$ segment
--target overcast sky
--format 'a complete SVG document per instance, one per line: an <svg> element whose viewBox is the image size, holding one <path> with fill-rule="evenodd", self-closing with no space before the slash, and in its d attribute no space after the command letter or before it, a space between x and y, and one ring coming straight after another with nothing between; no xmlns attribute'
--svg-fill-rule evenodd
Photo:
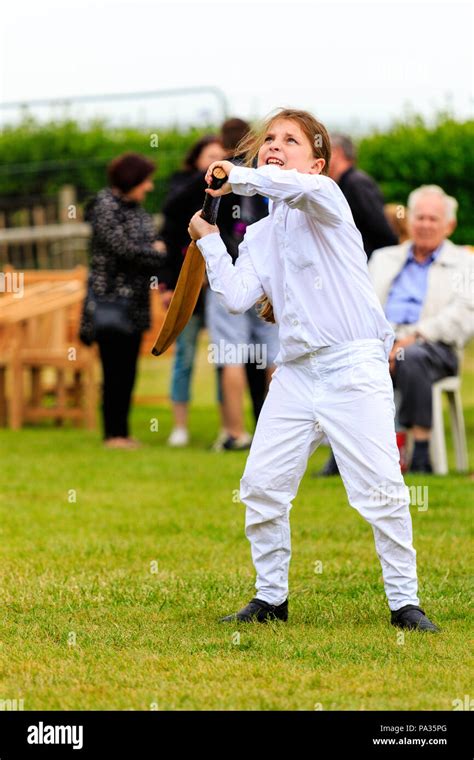
<svg viewBox="0 0 474 760"><path fill-rule="evenodd" d="M228 98L230 113L247 117L261 116L280 104L311 109L330 126L348 126L363 130L369 125L382 125L403 113L407 103L416 111L430 115L450 98L450 106L460 118L472 112L472 5L440 2L307 3L285 2L194 3L116 0L9 0L1 18L0 101L10 101L209 85L220 88ZM218 103L211 94L197 98L182 98L114 106L76 107L72 113L85 116L97 113L155 120L220 118Z"/></svg>

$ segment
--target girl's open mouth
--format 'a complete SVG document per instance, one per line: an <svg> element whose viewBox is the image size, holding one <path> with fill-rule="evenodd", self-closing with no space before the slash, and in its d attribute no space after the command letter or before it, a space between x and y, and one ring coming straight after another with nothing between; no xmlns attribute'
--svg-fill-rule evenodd
<svg viewBox="0 0 474 760"><path fill-rule="evenodd" d="M275 157L271 157L267 159L266 164L274 164L279 166L283 166L283 161Z"/></svg>

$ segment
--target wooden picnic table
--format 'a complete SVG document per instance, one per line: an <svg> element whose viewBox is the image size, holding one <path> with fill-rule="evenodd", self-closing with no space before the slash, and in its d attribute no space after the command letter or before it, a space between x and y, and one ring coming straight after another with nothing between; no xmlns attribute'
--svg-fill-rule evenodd
<svg viewBox="0 0 474 760"><path fill-rule="evenodd" d="M8 423L14 429L20 428L24 422L47 418L53 418L60 422L67 418L81 421L91 428L95 427L96 406L95 351L80 344L77 338L71 335L71 309L80 308L85 295L85 281L72 279L63 281L43 282L25 286L23 292L0 296L0 424ZM44 389L42 382L42 369L53 369L56 375L56 382L53 389L57 404L47 407L43 405ZM29 371L31 379L31 394L28 399L24 381L25 370ZM73 375L72 394L68 399L67 374Z"/></svg>

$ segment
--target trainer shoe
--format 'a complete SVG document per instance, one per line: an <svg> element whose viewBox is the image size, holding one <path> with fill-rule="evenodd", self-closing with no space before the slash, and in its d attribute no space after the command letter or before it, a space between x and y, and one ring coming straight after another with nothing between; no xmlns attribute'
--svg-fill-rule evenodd
<svg viewBox="0 0 474 760"><path fill-rule="evenodd" d="M272 620L281 620L286 622L288 618L288 599L279 605L272 605L260 599L253 598L246 606L236 613L221 618L219 622L256 622L263 623Z"/></svg>
<svg viewBox="0 0 474 760"><path fill-rule="evenodd" d="M252 437L249 433L244 433L238 437L231 436L230 434L227 438L223 443L223 450L230 451L240 451L247 450L250 448L252 441Z"/></svg>
<svg viewBox="0 0 474 760"><path fill-rule="evenodd" d="M400 628L433 632L440 632L440 629L433 623L429 619L421 608L414 605L406 605L398 610L391 612L391 624Z"/></svg>
<svg viewBox="0 0 474 760"><path fill-rule="evenodd" d="M189 434L187 429L182 427L175 427L171 433L168 439L167 444L172 447L183 447L188 445L189 441Z"/></svg>
<svg viewBox="0 0 474 760"><path fill-rule="evenodd" d="M216 452L219 452L223 450L224 442L228 439L229 435L226 430L222 429L219 433L217 437L211 446L211 449Z"/></svg>

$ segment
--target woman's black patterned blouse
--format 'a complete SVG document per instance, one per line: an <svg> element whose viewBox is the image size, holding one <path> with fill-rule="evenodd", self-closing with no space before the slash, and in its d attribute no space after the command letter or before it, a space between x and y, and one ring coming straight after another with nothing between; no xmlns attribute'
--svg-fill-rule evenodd
<svg viewBox="0 0 474 760"><path fill-rule="evenodd" d="M152 216L137 203L128 201L108 188L100 191L86 208L85 219L92 225L92 237L90 247L90 273L89 284L96 296L105 296L112 302L119 297L127 297L130 303L129 316L138 333L150 328L150 287L156 286L157 282L166 282L170 275L167 268L167 256L156 251L152 245L154 241L160 239L155 229ZM81 320L80 335L85 342L93 339L93 327L88 313L84 309Z"/></svg>

